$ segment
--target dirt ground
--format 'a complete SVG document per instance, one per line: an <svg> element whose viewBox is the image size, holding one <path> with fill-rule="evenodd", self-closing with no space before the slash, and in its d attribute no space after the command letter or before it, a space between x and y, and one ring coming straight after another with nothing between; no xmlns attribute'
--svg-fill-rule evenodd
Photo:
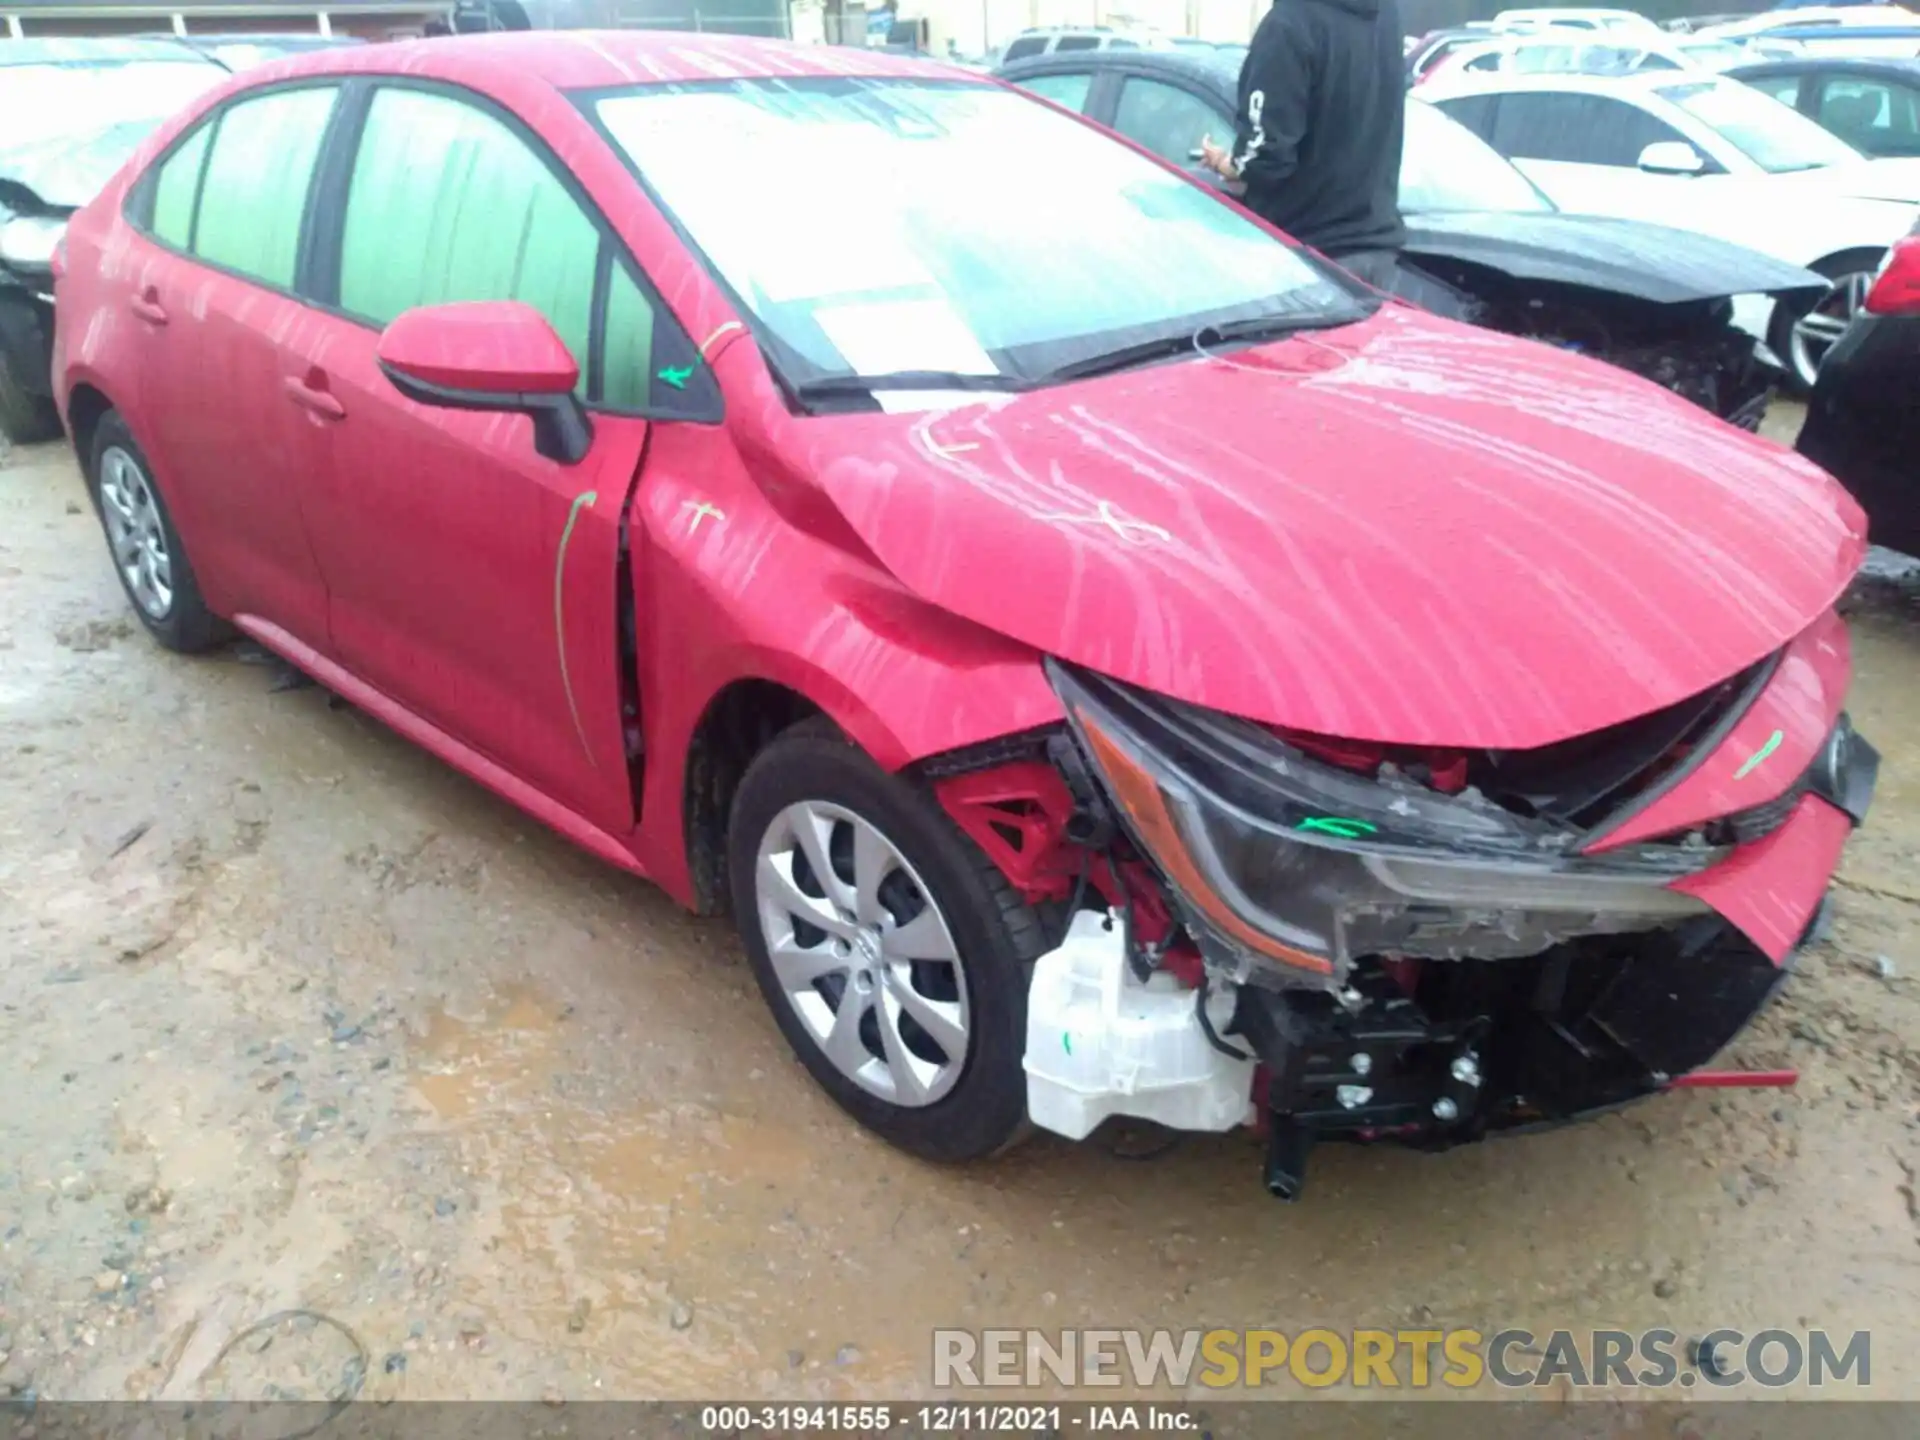
<svg viewBox="0 0 1920 1440"><path fill-rule="evenodd" d="M1678 1093L1590 1125L1433 1156L1329 1146L1316 1156L1306 1200L1288 1208L1266 1198L1250 1138L1199 1139L1150 1164L1043 1139L992 1165L947 1172L895 1154L845 1121L786 1054L726 926L689 919L646 885L614 873L317 688L275 690L278 671L235 650L196 662L165 655L133 626L68 454L58 446L13 452L0 481L0 1397L322 1397L360 1368L366 1397L910 1397L928 1393L933 1326L1587 1326L1871 1329L1875 1395L1920 1398L1920 1207L1920 583L1875 580L1854 601L1855 719L1885 755L1876 811L1845 860L1834 932L1729 1059L1802 1068L1797 1092ZM247 1327L286 1308L310 1313L258 1332Z"/></svg>

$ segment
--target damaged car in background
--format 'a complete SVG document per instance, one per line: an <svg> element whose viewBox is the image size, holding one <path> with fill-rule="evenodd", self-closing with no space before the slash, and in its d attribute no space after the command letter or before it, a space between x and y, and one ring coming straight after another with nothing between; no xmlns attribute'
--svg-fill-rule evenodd
<svg viewBox="0 0 1920 1440"><path fill-rule="evenodd" d="M996 1153L1030 1123L1078 1139L1117 1115L1205 1133L1264 1127L1268 1189L1297 1195L1311 1144L1333 1138L1438 1148L1588 1114L1689 1082L1764 1083L1770 1074L1700 1072L1787 977L1875 783L1876 754L1845 717L1849 636L1834 608L1866 549L1860 508L1820 469L1613 365L1440 317L1370 289L1177 171L1004 84L876 53L627 32L439 40L279 61L169 124L66 231L54 374L114 566L139 621L165 647L201 651L236 629L607 860L736 925L775 1023L820 1086L855 1119L915 1155L954 1162ZM497 226L446 227L448 208L485 203Z"/></svg>
<svg viewBox="0 0 1920 1440"><path fill-rule="evenodd" d="M1823 276L1726 241L1636 221L1568 214L1480 138L1416 98L1408 98L1400 197L1408 232L1394 289L1405 298L1453 318L1596 356L1662 384L1741 428L1757 429L1780 372L1734 322L1736 301L1812 305L1830 285ZM1196 160L1201 137L1232 135L1237 70L1216 60L1180 53L1108 52L1048 56L1001 67L999 78L1083 113L1211 184L1222 182Z"/></svg>
<svg viewBox="0 0 1920 1440"><path fill-rule="evenodd" d="M1653 223L1752 247L1784 262L1818 271L1828 283L1823 294L1810 300L1743 295L1736 304L1735 321L1764 342L1796 391L1811 389L1823 355L1844 330L1887 250L1920 216L1920 163L1910 158L1870 158L1785 104L1735 79L1713 74L1683 75L1668 72L1621 75L1490 75L1431 85L1429 101L1497 149L1565 210Z"/></svg>
<svg viewBox="0 0 1920 1440"><path fill-rule="evenodd" d="M228 76L225 68L173 40L89 39L17 40L0 43L0 434L20 444L49 439L60 433L48 368L53 329L51 264L67 217L101 188L159 121Z"/></svg>

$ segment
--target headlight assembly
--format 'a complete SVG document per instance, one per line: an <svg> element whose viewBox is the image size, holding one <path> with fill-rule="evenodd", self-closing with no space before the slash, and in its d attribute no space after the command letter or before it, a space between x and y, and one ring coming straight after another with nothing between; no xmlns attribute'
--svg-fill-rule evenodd
<svg viewBox="0 0 1920 1440"><path fill-rule="evenodd" d="M65 231L66 223L64 218L49 216L26 216L13 218L0 225L0 260L23 269L46 270L51 268L54 252Z"/></svg>
<svg viewBox="0 0 1920 1440"><path fill-rule="evenodd" d="M1721 857L1704 842L1642 845L1588 858L1577 851L1583 832L1568 823L1519 815L1470 790L1440 794L1387 765L1371 776L1320 762L1261 727L1054 665L1050 671L1078 735L1135 839L1166 875L1203 946L1247 976L1324 986L1341 983L1352 960L1368 955L1495 959L1536 954L1572 936L1650 929L1704 911L1703 902L1665 887Z"/></svg>

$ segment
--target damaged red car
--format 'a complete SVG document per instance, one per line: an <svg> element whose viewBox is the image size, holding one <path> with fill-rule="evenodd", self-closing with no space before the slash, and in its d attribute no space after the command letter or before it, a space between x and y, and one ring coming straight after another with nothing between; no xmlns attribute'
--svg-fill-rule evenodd
<svg viewBox="0 0 1920 1440"><path fill-rule="evenodd" d="M1312 1141L1352 1137L1440 1147L1644 1097L1708 1062L1775 990L1815 920L1847 834L1866 812L1877 758L1844 717L1849 639L1833 607L1864 555L1861 512L1822 471L1644 381L1580 356L1439 319L1377 294L1153 158L992 80L873 53L632 33L486 36L322 53L249 71L163 129L68 229L58 260L57 392L129 600L160 643L190 652L238 630L605 859L737 924L777 1025L821 1085L858 1121L923 1157L982 1157L1035 1124L1077 1138L1117 1114L1196 1131L1265 1126L1270 1188L1294 1194Z"/></svg>

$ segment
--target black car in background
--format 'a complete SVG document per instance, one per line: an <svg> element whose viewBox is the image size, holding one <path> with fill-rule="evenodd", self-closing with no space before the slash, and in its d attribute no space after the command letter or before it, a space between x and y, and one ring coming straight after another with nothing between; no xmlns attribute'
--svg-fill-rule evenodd
<svg viewBox="0 0 1920 1440"><path fill-rule="evenodd" d="M52 337L52 259L70 214L93 197L156 125L229 74L228 70L195 50L170 39L17 39L0 41L0 433L17 443L48 439L60 433L48 376Z"/></svg>
<svg viewBox="0 0 1920 1440"><path fill-rule="evenodd" d="M1868 515L1870 540L1891 549L1920 556L1920 225L1913 234L1895 244L1855 317L1821 366L1798 443L1800 451L1833 474L1859 500Z"/></svg>
<svg viewBox="0 0 1920 1440"><path fill-rule="evenodd" d="M1730 67L1725 73L1794 108L1867 155L1878 157L1920 157L1920 58L1849 58L1811 54L1798 58Z"/></svg>
<svg viewBox="0 0 1920 1440"><path fill-rule="evenodd" d="M1778 374L1757 358L1754 340L1732 324L1733 297L1746 294L1819 298L1830 283L1813 273L1721 240L1634 221L1562 214L1531 181L1478 137L1422 100L1409 96L1399 198L1409 229L1394 288L1404 298L1451 318L1585 352L1656 381L1743 428L1757 428ZM1000 66L995 75L1113 129L1154 153L1218 185L1218 178L1198 164L1201 137L1223 141L1232 134L1239 63L1192 52L1138 50L1055 54Z"/></svg>

